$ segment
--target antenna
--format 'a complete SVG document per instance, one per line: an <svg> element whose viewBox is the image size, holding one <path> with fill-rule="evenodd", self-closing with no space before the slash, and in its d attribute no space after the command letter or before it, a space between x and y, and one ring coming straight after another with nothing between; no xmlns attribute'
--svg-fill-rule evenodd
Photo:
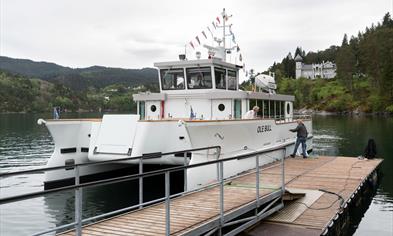
<svg viewBox="0 0 393 236"><path fill-rule="evenodd" d="M223 39L224 56L224 61L226 61L226 44L225 35L226 37L225 31L226 27L225 25L226 17L225 8L223 8L222 16L223 20L223 36L222 41Z"/></svg>
<svg viewBox="0 0 393 236"><path fill-rule="evenodd" d="M225 10L225 8L223 8L223 10L221 14L222 18L222 25L214 24L214 26L218 28L222 28L222 37L215 37L213 38L214 42L216 42L218 46L211 46L204 44L203 46L208 49L208 52L209 58L214 58L212 57L218 58L226 62L227 60L227 52L228 54L239 47L235 46L227 48L226 41L227 36L232 36L232 40L234 41L234 35L232 32L231 28L232 24L227 25L226 22L231 15L228 16ZM226 34L226 28L229 27L229 30L230 34ZM218 17L217 16L217 21L221 23Z"/></svg>

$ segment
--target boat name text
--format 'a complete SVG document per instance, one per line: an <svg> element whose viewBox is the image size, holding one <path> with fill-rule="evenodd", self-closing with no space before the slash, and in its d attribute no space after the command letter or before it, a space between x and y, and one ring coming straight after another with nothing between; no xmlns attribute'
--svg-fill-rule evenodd
<svg viewBox="0 0 393 236"><path fill-rule="evenodd" d="M272 125L261 125L263 126L258 126L257 129L257 133L261 133L265 132L272 131L271 126Z"/></svg>

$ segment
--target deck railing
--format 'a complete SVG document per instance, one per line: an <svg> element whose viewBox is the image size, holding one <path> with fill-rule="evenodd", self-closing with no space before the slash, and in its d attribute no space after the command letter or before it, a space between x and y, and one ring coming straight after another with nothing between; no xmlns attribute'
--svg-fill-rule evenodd
<svg viewBox="0 0 393 236"><path fill-rule="evenodd" d="M283 150L283 155L274 166L281 165L281 184L276 191L279 195L274 202L280 199L285 190L284 167L284 159L286 155L286 147L294 143L290 142L288 143L269 148L262 151L255 151L248 153L231 157L220 159L221 146L214 146L184 150L174 152L149 154L135 157L106 161L90 163L69 165L64 166L44 168L6 173L0 173L0 178L12 176L39 172L74 168L75 180L75 185L68 186L6 197L0 199L0 205L32 198L52 193L68 190L75 190L75 220L74 222L36 233L33 235L41 235L53 232L59 232L74 227L77 236L82 235L82 228L83 224L102 218L132 210L163 201L165 201L165 211L166 235L170 235L170 203L171 199L182 195L185 195L208 188L219 186L220 191L219 214L220 223L218 227L210 232L220 231L225 226L232 225L237 222L226 222L224 215L224 182L239 176L232 176L224 179L224 163L229 161L240 160L255 158L255 167L256 181L255 188L256 196L255 217L249 217L242 221L255 222L268 210L266 206L262 211L258 212L259 202L261 197L259 192L260 186L260 181L259 176L261 172L259 161L260 156L269 152ZM104 185L128 181L139 179L139 204L88 218L82 220L82 189L86 187ZM139 173L131 175L83 183L80 183L80 168L84 166L106 164L139 159ZM187 188L186 170L214 164L217 164L217 182L212 183L190 191ZM181 153L184 153L185 162L183 166L179 166L143 173L143 159L157 158ZM165 174L165 197L157 199L147 202L143 202L143 178L160 175ZM170 173L178 171L185 171L185 180L184 191L176 194L170 194ZM187 165L187 153L192 152L207 151L216 150L213 154L206 154L216 156L215 160L189 165ZM236 230L230 232L239 232L240 227Z"/></svg>

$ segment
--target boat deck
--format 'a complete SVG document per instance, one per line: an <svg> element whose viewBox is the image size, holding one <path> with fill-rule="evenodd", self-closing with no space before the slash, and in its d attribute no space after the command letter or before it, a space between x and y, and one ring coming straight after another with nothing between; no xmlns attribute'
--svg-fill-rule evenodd
<svg viewBox="0 0 393 236"><path fill-rule="evenodd" d="M381 159L365 160L360 160L356 158L340 157L328 157L324 156L310 159L290 158L285 159L285 177L286 187L289 191L307 193L305 198L286 202L283 209L263 221L263 230L256 228L248 235L259 235L262 231L268 235L280 235L285 227L290 228L293 232L297 232L301 235L320 235L325 228L340 213L340 201L337 196L318 190L322 189L336 193L343 197L345 202L349 202L382 161ZM170 202L170 235L183 235L188 234L197 235L202 232L200 228L219 220L219 187L213 187L209 189L179 197ZM165 203L161 203L107 219L83 227L82 235L165 235ZM256 194L255 185L256 173L250 172L226 183L224 187L224 202L225 216L229 216L234 212L250 204L254 204ZM268 198L278 190L281 182L281 165L270 165L261 169L260 176L260 192L261 200ZM66 236L75 235L75 231L70 231L60 234Z"/></svg>

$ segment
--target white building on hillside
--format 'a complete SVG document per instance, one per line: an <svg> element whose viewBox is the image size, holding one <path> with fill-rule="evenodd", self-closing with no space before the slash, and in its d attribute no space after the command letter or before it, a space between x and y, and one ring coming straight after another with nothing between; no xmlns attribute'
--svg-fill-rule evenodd
<svg viewBox="0 0 393 236"><path fill-rule="evenodd" d="M301 61L303 60L301 56L298 54L295 58L296 66L296 79L302 77L310 79L314 79L319 77L322 78L330 79L335 77L336 75L336 64L333 63L329 61L323 62L319 64L305 64Z"/></svg>

